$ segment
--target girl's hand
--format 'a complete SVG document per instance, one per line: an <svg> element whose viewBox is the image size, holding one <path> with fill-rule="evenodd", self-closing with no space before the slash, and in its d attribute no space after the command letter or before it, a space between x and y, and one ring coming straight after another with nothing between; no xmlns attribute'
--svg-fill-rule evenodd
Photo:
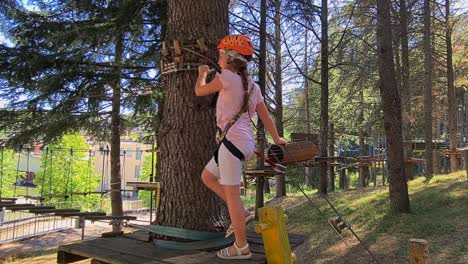
<svg viewBox="0 0 468 264"><path fill-rule="evenodd" d="M275 144L280 145L286 145L287 143L287 142L284 138L280 137L278 139L274 140Z"/></svg>
<svg viewBox="0 0 468 264"><path fill-rule="evenodd" d="M199 76L207 78L205 77L210 73L214 71L214 69L210 69L208 65L202 65L198 67Z"/></svg>

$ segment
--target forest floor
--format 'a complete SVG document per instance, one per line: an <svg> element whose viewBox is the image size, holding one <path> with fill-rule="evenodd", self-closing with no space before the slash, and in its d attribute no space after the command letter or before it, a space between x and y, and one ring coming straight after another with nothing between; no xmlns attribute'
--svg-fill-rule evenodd
<svg viewBox="0 0 468 264"><path fill-rule="evenodd" d="M389 199L388 186L371 187L330 193L329 198L353 229L368 247L381 263L408 263L408 242L410 238L426 239L429 243L430 263L468 263L468 184L466 173L462 172L446 175L437 175L428 183L424 183L424 178L415 179L409 183L409 190L411 206L411 213L399 214L393 213L389 208ZM305 244L294 251L298 257L296 264L323 263L371 263L372 259L367 252L352 235L349 231L344 231L344 238L350 246L346 246L328 225L327 219L335 215L326 202L315 194L311 195L313 202L318 205L323 214L319 214L306 199L299 194L295 194L279 199L273 199L267 202L268 206L284 206L289 219L287 223L289 232L304 234L309 237ZM15 264L24 263L30 264L49 263L56 263L56 245L32 251L17 258L11 258L3 263ZM76 263L91 263L88 260Z"/></svg>

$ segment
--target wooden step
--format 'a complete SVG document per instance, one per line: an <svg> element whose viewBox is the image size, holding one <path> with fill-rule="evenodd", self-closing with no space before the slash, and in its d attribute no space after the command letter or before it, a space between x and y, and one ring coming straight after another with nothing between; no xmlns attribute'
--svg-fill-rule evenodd
<svg viewBox="0 0 468 264"><path fill-rule="evenodd" d="M157 191L160 187L160 183L158 182L127 182L126 185L130 187L134 187L136 190Z"/></svg>
<svg viewBox="0 0 468 264"><path fill-rule="evenodd" d="M50 208L52 209L46 209L41 207L37 207L29 210L31 213L40 214L56 213L65 212L69 212L71 213L76 212L80 212L80 210L78 209L70 209L66 208L62 209Z"/></svg>
<svg viewBox="0 0 468 264"><path fill-rule="evenodd" d="M22 207L26 206L33 205L35 204L27 203L18 204L10 203L0 203L0 208L3 207L7 208L16 207L21 207L24 206Z"/></svg>
<svg viewBox="0 0 468 264"><path fill-rule="evenodd" d="M55 215L64 217L81 216L85 216L83 217L90 216L104 216L107 214L104 212L57 212L59 213L55 213Z"/></svg>
<svg viewBox="0 0 468 264"><path fill-rule="evenodd" d="M26 196L21 196L26 199L41 201L45 199L44 198L40 196L36 196L24 195Z"/></svg>
<svg viewBox="0 0 468 264"><path fill-rule="evenodd" d="M15 201L19 198L11 198L1 197L0 200L1 202L8 201Z"/></svg>
<svg viewBox="0 0 468 264"><path fill-rule="evenodd" d="M69 197L69 195L57 194L49 194L48 197L51 198L61 198L68 199Z"/></svg>
<svg viewBox="0 0 468 264"><path fill-rule="evenodd" d="M134 216L118 216L106 215L104 216L94 216L84 217L87 219L92 221L107 220L135 220L138 218Z"/></svg>
<svg viewBox="0 0 468 264"><path fill-rule="evenodd" d="M14 207L8 209L12 211L16 211L29 210L38 208L43 209L54 209L54 207L52 206L36 206L32 205L32 206Z"/></svg>

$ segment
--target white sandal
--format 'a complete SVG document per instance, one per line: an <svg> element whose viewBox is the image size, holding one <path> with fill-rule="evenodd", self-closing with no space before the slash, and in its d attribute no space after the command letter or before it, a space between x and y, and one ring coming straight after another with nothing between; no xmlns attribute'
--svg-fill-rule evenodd
<svg viewBox="0 0 468 264"><path fill-rule="evenodd" d="M234 228L231 224L226 231L226 233L225 237L227 238L233 234L234 234ZM254 215L252 214L250 214L245 217L245 225L247 225L254 220Z"/></svg>
<svg viewBox="0 0 468 264"><path fill-rule="evenodd" d="M233 245L236 251L236 255L232 255L232 257L229 253L229 247L227 247L217 252L217 257L221 258L222 259L249 259L252 257L252 253L250 251L248 254L244 255L243 256L242 251L249 248L249 244L247 242L246 245L244 247L240 248L239 248L235 242L234 243Z"/></svg>

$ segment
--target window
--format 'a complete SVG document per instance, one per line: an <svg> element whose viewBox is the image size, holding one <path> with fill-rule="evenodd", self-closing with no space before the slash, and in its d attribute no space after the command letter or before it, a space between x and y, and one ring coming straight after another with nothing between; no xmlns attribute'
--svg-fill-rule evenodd
<svg viewBox="0 0 468 264"><path fill-rule="evenodd" d="M137 146L136 153L136 160L141 160L142 156L142 150L138 147Z"/></svg>
<svg viewBox="0 0 468 264"><path fill-rule="evenodd" d="M134 151L130 150L127 150L127 157L132 157L132 152Z"/></svg>
<svg viewBox="0 0 468 264"><path fill-rule="evenodd" d="M135 168L135 178L139 178L140 176L140 165L136 165Z"/></svg>

